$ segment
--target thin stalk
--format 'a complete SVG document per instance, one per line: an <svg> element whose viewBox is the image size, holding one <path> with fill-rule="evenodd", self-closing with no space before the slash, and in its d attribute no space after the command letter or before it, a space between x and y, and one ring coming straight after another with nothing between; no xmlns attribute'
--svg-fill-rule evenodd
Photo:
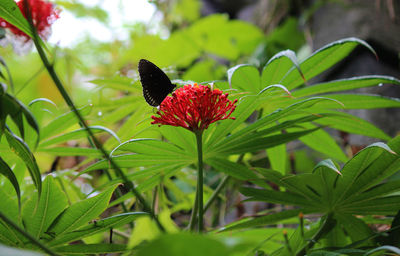
<svg viewBox="0 0 400 256"><path fill-rule="evenodd" d="M203 211L206 212L208 209L218 196L218 195L225 186L230 179L230 176L225 176L218 185L217 187L209 199L206 203L206 204ZM244 154L241 154L237 160L236 162L239 163L243 160Z"/></svg>
<svg viewBox="0 0 400 256"><path fill-rule="evenodd" d="M71 98L69 96L67 92L60 79L55 71L54 66L50 63L44 50L40 42L36 29L33 24L29 9L26 11L33 35L33 41L40 57L49 74L69 107L70 107L78 119L82 126L83 126L96 147L100 151L110 164L115 171L117 175L122 178L124 184L135 196L142 205L144 211L148 212L155 221L157 225L161 231L165 232L165 228L161 224L149 205L142 195L136 190L133 183L127 179L123 172L113 159L106 151L101 143L96 138L91 130L86 123L85 120L77 109ZM25 3L28 9L29 7L29 3L25 0Z"/></svg>
<svg viewBox="0 0 400 256"><path fill-rule="evenodd" d="M230 179L230 176L225 176L218 185L209 199L206 203L203 210L205 213L208 209L218 196L218 195L225 186Z"/></svg>
<svg viewBox="0 0 400 256"><path fill-rule="evenodd" d="M330 212L327 216L327 217L324 222L320 228L317 232L309 241L296 255L296 256L300 256L305 255L307 251L313 247L318 241L320 239L326 234L334 228L336 224L336 222L333 218L333 214L331 213Z"/></svg>
<svg viewBox="0 0 400 256"><path fill-rule="evenodd" d="M33 244L37 246L43 250L43 251L52 256L57 256L60 255L54 252L50 249L48 248L38 240L30 234L26 232L26 231L22 229L16 224L1 212L0 213L0 219L1 219L6 223L11 226L17 231L25 237Z"/></svg>
<svg viewBox="0 0 400 256"><path fill-rule="evenodd" d="M198 190L196 187L196 192L194 204L191 215L189 225L189 230L192 231L194 230L197 218L198 208Z"/></svg>
<svg viewBox="0 0 400 256"><path fill-rule="evenodd" d="M196 134L197 145L198 157L198 168L197 187L198 209L198 231L199 233L203 232L203 213L204 215L203 206L203 177L204 179L203 170L203 163L202 142L202 131L198 131L194 134Z"/></svg>

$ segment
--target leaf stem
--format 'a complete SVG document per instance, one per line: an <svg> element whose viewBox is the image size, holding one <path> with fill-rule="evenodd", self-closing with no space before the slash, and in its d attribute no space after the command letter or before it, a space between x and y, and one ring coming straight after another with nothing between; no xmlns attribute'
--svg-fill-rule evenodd
<svg viewBox="0 0 400 256"><path fill-rule="evenodd" d="M206 203L203 210L205 213L208 209L218 196L218 195L225 186L230 179L230 176L226 175L228 176L223 177L223 178L216 188L213 193L209 199Z"/></svg>
<svg viewBox="0 0 400 256"><path fill-rule="evenodd" d="M157 225L161 231L165 232L165 228L161 224L149 205L144 198L135 188L134 184L130 181L126 177L121 169L109 155L88 126L85 120L77 109L71 98L69 96L66 90L57 74L54 69L54 66L50 63L44 50L40 42L40 39L34 26L30 15L30 11L26 10L28 20L32 31L33 37L33 41L40 57L49 74L63 97L67 104L75 114L78 119L80 123L85 129L95 146L100 151L110 164L112 169L114 169L117 175L122 178L124 185L134 194L138 201L142 204L144 211L148 212L155 221ZM28 9L29 7L28 1L25 0L25 4Z"/></svg>
<svg viewBox="0 0 400 256"><path fill-rule="evenodd" d="M17 231L25 237L31 242L36 245L40 248L45 252L50 255L54 256L58 256L60 254L57 254L50 249L48 248L38 240L24 230L16 224L1 212L0 213L0 219L1 219L6 223L11 226Z"/></svg>
<svg viewBox="0 0 400 256"><path fill-rule="evenodd" d="M204 179L203 170L203 162L202 141L202 131L197 131L196 133L195 131L197 143L198 161L198 167L197 188L197 197L198 205L197 203L198 211L198 231L199 233L203 232L203 213L204 215L203 206L203 177Z"/></svg>
<svg viewBox="0 0 400 256"><path fill-rule="evenodd" d="M305 255L308 250L312 248L315 244L320 239L326 234L334 228L336 224L336 222L333 217L333 213L329 213L326 218L317 232L309 241L300 251L296 253L296 256L300 256Z"/></svg>
<svg viewBox="0 0 400 256"><path fill-rule="evenodd" d="M196 187L196 193L195 197L194 206L193 206L191 215L189 225L189 230L192 231L194 230L197 218L198 208L198 190Z"/></svg>

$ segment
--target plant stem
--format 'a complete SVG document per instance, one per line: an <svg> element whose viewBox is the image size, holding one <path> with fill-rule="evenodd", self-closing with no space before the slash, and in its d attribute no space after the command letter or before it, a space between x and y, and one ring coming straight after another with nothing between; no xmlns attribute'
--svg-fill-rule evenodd
<svg viewBox="0 0 400 256"><path fill-rule="evenodd" d="M161 224L149 205L144 198L135 188L134 184L130 181L126 177L121 169L109 155L106 151L101 143L96 138L91 130L86 123L84 119L69 96L67 92L60 79L55 71L53 64L50 63L45 52L44 51L35 27L34 26L30 15L30 11L26 10L28 20L32 31L33 37L33 41L40 57L44 65L48 72L67 104L72 110L74 112L80 123L85 129L88 135L93 142L96 148L100 151L110 164L112 168L116 171L117 176L121 177L125 186L134 194L138 201L142 204L144 211L148 212L155 221L157 225L162 232L165 232L165 228ZM28 9L29 7L29 3L25 0L25 4Z"/></svg>
<svg viewBox="0 0 400 256"><path fill-rule="evenodd" d="M218 195L225 186L230 179L231 176L228 176L228 175L224 177L218 185L217 187L209 199L204 207L203 213L204 211L205 213L208 209L218 196ZM236 162L238 163L242 162L244 155L245 154L241 154L237 160Z"/></svg>
<svg viewBox="0 0 400 256"><path fill-rule="evenodd" d="M60 255L54 252L50 249L48 248L38 240L30 234L25 231L6 216L1 212L0 213L0 219L1 219L6 223L11 226L17 231L29 240L34 244L40 248L49 255L56 256Z"/></svg>
<svg viewBox="0 0 400 256"><path fill-rule="evenodd" d="M218 195L220 192L225 186L230 179L230 176L225 176L218 185L209 199L206 203L203 210L205 213L211 205L218 196Z"/></svg>
<svg viewBox="0 0 400 256"><path fill-rule="evenodd" d="M199 233L203 232L203 212L204 214L203 207L203 163L202 142L202 131L198 131L194 134L196 134L197 145L198 157L198 172L197 183L197 187L198 215L198 231Z"/></svg>
<svg viewBox="0 0 400 256"><path fill-rule="evenodd" d="M336 224L336 222L333 217L333 213L329 213L326 218L324 222L320 228L317 232L301 250L297 253L296 252L296 256L300 256L305 255L308 250L314 246L316 242L320 239L326 234L334 228Z"/></svg>
<svg viewBox="0 0 400 256"><path fill-rule="evenodd" d="M191 215L189 225L189 230L192 231L194 230L196 221L197 220L198 206L198 190L196 187L196 192L194 204Z"/></svg>

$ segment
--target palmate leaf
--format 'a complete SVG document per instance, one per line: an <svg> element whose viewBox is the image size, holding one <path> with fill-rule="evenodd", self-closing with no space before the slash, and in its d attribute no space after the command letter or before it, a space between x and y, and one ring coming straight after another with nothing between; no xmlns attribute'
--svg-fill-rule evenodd
<svg viewBox="0 0 400 256"><path fill-rule="evenodd" d="M4 175L10 182L14 188L18 198L18 205L20 205L21 200L21 196L20 187L17 179L14 173L5 161L0 157L0 174Z"/></svg>
<svg viewBox="0 0 400 256"><path fill-rule="evenodd" d="M223 154L239 154L249 152L254 152L260 150L266 149L272 147L285 143L295 140L301 137L314 132L320 127L312 129L306 130L299 132L294 132L283 134L274 135L268 136L259 136L255 137L250 135L242 138L243 142L232 145L226 145L225 147L221 147L221 149L215 149L218 153Z"/></svg>
<svg viewBox="0 0 400 256"><path fill-rule="evenodd" d="M306 59L300 63L300 68L304 75L304 77L307 81L326 70L346 57L347 57L350 52L353 51L356 46L361 45L365 47L375 54L375 51L365 42L359 39L355 38L348 38L333 42L316 51L316 52ZM296 68L292 68L287 74L279 83L285 86L290 90L296 88L304 83L304 79L301 76Z"/></svg>
<svg viewBox="0 0 400 256"><path fill-rule="evenodd" d="M347 113L335 111L328 111L325 113L334 113L334 115L319 119L314 121L316 123L336 129L350 133L363 135L384 140L389 140L392 138L383 131L369 122L364 120L360 118Z"/></svg>
<svg viewBox="0 0 400 256"><path fill-rule="evenodd" d="M127 249L127 245L121 244L72 244L74 245L70 245L62 246L54 248L55 252L64 254L69 255L73 255L75 254L80 255L85 254L83 255L94 254L99 254L118 253L125 252Z"/></svg>
<svg viewBox="0 0 400 256"><path fill-rule="evenodd" d="M300 111L311 107L314 105L323 101L330 101L329 98L318 97L314 97L297 102L283 109L279 109L265 116L258 120L254 123L234 133L228 137L216 143L211 150L215 150L216 151L220 148L224 148L228 143L233 145L242 141L243 141L246 136L250 136L253 132L259 129L268 127L268 125L273 124L280 119L290 115L296 113L296 111Z"/></svg>
<svg viewBox="0 0 400 256"><path fill-rule="evenodd" d="M38 198L36 195L32 195L29 201L24 205L23 212L22 216L24 220L26 230L33 236L38 239L48 228L51 224L56 218L68 205L67 197L54 181L54 178L50 175L48 175L43 182L43 189L38 202Z"/></svg>
<svg viewBox="0 0 400 256"><path fill-rule="evenodd" d="M231 68L227 71L228 79L231 88L240 89L243 91L258 92L259 92L261 88L260 83L259 71L253 66L245 64L241 64Z"/></svg>
<svg viewBox="0 0 400 256"><path fill-rule="evenodd" d="M328 157L329 156L342 162L346 162L348 158L336 142L329 133L321 129L304 136L300 137L299 140L309 147L315 150L324 154ZM307 122L306 124L302 124L303 128L311 129L316 128L316 126ZM292 128L287 131L296 131L300 129Z"/></svg>
<svg viewBox="0 0 400 256"><path fill-rule="evenodd" d="M54 235L55 237L64 235L77 229L83 226L93 219L98 217L107 207L112 194L117 187L118 186L114 185L98 195L94 197L89 198L74 204L67 208L55 221L46 232L49 234Z"/></svg>
<svg viewBox="0 0 400 256"><path fill-rule="evenodd" d="M255 96L245 96L240 99L235 110L232 115L236 120L225 120L214 125L216 126L211 126L210 125L210 129L206 130L205 135L202 137L209 138L204 141L205 143L204 147L206 152L207 152L218 143L222 141L226 136L228 134L232 133L236 129L257 109L260 103L259 97ZM216 129L211 130L214 127ZM192 144L195 146L195 143Z"/></svg>
<svg viewBox="0 0 400 256"><path fill-rule="evenodd" d="M266 181L270 181L286 189L286 192L279 192L261 189L244 188L243 192L252 200L256 200L301 206L298 210L304 213L336 214L355 215L361 215L376 214L380 215L393 214L399 210L400 196L392 193L399 191L398 180L388 181L385 180L400 169L400 136L390 141L388 145L381 143L375 143L362 150L345 164L340 172L336 165L330 160L326 160L317 165L312 173L297 175L283 175L273 171L257 168L256 170L265 177ZM268 224L271 217L266 216L233 224L228 229L234 229ZM357 224L360 228L365 224L358 224L358 220ZM351 237L357 239L356 234ZM263 187L258 181L256 184ZM303 198L297 200L297 197Z"/></svg>
<svg viewBox="0 0 400 256"><path fill-rule="evenodd" d="M2 187L0 187L0 212L15 223L21 227L23 227L22 221L19 217L19 208L17 200L13 197L6 193ZM0 219L0 243L13 246L17 246L23 243L25 239L21 235L20 233L11 226L6 223Z"/></svg>
<svg viewBox="0 0 400 256"><path fill-rule="evenodd" d="M115 228L129 223L139 218L144 216L148 216L148 213L140 212L127 212L129 213L124 213L116 215L106 218L98 220L92 223L86 225L81 228L57 237L48 243L50 246L54 247L87 237L102 232L109 230L111 228Z"/></svg>
<svg viewBox="0 0 400 256"><path fill-rule="evenodd" d="M59 133L75 124L79 123L79 121L76 115L73 111L71 111L59 116L59 117L53 120L45 126L43 128L41 134L41 138L44 139L48 138ZM83 117L89 114L92 108L92 105L88 105L78 109L78 110Z"/></svg>
<svg viewBox="0 0 400 256"><path fill-rule="evenodd" d="M137 256L158 255L173 256L178 255L182 255L201 256L206 255L210 256L231 255L231 250L225 245L221 242L208 236L204 235L193 234L187 233L179 233L177 234L169 234L161 236L145 245L137 252Z"/></svg>
<svg viewBox="0 0 400 256"><path fill-rule="evenodd" d="M33 182L38 190L39 196L40 196L42 185L41 176L40 171L35 158L33 154L23 140L17 136L7 129L5 131L6 138L12 151L24 162L28 169Z"/></svg>
<svg viewBox="0 0 400 256"><path fill-rule="evenodd" d="M371 75L369 76L353 77L351 78L343 79L316 84L299 89L291 93L295 97L302 97L333 92L351 90L359 88L363 88L372 86L376 86L382 84L387 84L400 85L400 80L392 77L386 76Z"/></svg>
<svg viewBox="0 0 400 256"><path fill-rule="evenodd" d="M85 128L82 128L77 130L65 133L56 137L45 140L40 142L39 149L42 148L46 147L51 145L58 144L72 140L74 140L82 138L87 138L87 132ZM92 126L88 127L90 128L93 134L99 133L101 132L105 132L112 136L114 138L119 142L120 142L118 136L111 130L105 127L101 126Z"/></svg>
<svg viewBox="0 0 400 256"><path fill-rule="evenodd" d="M28 123L35 131L39 136L39 128L35 118L33 115L24 104L14 97L7 93L0 93L0 106L1 104L0 111L0 137L4 131L5 118L9 115L17 126L22 138L24 138L24 133L23 116Z"/></svg>
<svg viewBox="0 0 400 256"><path fill-rule="evenodd" d="M289 70L294 67L298 70L299 74L303 77L297 58L294 52L290 50L287 50L280 52L273 56L267 63L263 69L261 77L261 85L264 86L274 84L279 84Z"/></svg>

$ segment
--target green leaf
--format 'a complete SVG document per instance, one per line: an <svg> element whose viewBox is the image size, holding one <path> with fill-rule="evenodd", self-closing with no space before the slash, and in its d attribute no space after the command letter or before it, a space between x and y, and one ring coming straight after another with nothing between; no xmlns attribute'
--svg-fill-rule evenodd
<svg viewBox="0 0 400 256"><path fill-rule="evenodd" d="M185 152L179 148L172 144L167 142L153 139L135 139L127 141L121 144L112 151L114 152L123 151L127 151L133 153L156 156L160 158L168 157L181 158L192 158L192 155Z"/></svg>
<svg viewBox="0 0 400 256"><path fill-rule="evenodd" d="M301 196L292 193L286 192L275 191L273 190L259 189L248 187L240 187L240 192L244 195L251 198L246 199L246 201L263 201L276 204L295 205L299 206L314 207L315 205L314 201L309 201Z"/></svg>
<svg viewBox="0 0 400 256"><path fill-rule="evenodd" d="M1 111L4 119L7 115L10 115L14 122L17 126L19 130L22 137L24 137L23 117L24 115L28 123L36 132L39 136L39 128L37 123L34 117L31 112L27 109L25 105L20 102L19 100L12 96L6 93L7 94L1 95L0 94L0 98L1 102L0 101ZM3 130L0 130L0 135L2 131ZM4 128L0 126L0 129Z"/></svg>
<svg viewBox="0 0 400 256"><path fill-rule="evenodd" d="M343 162L346 162L348 159L342 150L337 144L330 134L325 131L321 129L309 134L304 136L299 139L308 146L313 149L326 155ZM303 128L311 129L317 126L307 123L301 125L305 127ZM290 131L294 130L295 131L299 129L290 129Z"/></svg>
<svg viewBox="0 0 400 256"><path fill-rule="evenodd" d="M218 171L224 172L226 174L240 180L250 180L257 183L258 178L248 167L235 163L232 162L222 158L214 158L210 159L207 159L206 163L210 165L216 169Z"/></svg>
<svg viewBox="0 0 400 256"><path fill-rule="evenodd" d="M364 109L387 108L395 108L400 107L400 99L381 96L379 95L373 95L351 94L330 94L326 96L333 100L341 102L343 109ZM325 101L320 103L317 107L320 108L336 108L338 107L337 103L333 101L329 102Z"/></svg>
<svg viewBox="0 0 400 256"><path fill-rule="evenodd" d="M68 132L59 136L42 141L39 146L42 147L46 147L51 145L58 144L68 141L82 138L86 138L88 136L85 127L74 131ZM121 142L120 141L117 135L111 130L105 127L101 126L91 126L89 127L93 134L94 134L102 132L105 132L109 134L113 137L119 142Z"/></svg>
<svg viewBox="0 0 400 256"><path fill-rule="evenodd" d="M360 152L344 165L342 172L342 177L338 179L336 188L338 200L345 199L347 200L368 188L374 185L381 180L386 177L385 173L391 169L387 169L389 165L398 158L398 155L394 155L394 153L385 143L374 143L360 151ZM383 161L378 161L380 157L385 157L386 153L390 159L386 159Z"/></svg>
<svg viewBox="0 0 400 256"><path fill-rule="evenodd" d="M34 35L31 33L31 29L27 20L26 20L16 4L14 0L2 0L0 3L0 16L8 22L15 26L25 33L31 37Z"/></svg>
<svg viewBox="0 0 400 256"><path fill-rule="evenodd" d="M237 143L234 145L228 145L224 147L220 147L220 149L217 149L219 153L226 154L239 154L249 152L253 152L258 150L262 150L292 141L308 134L314 132L320 128L316 128L298 132L294 132L283 134L275 135L264 137L255 137L249 136L244 139L242 143Z"/></svg>
<svg viewBox="0 0 400 256"><path fill-rule="evenodd" d="M335 219L338 220L338 224L341 225L346 232L351 238L353 242L355 242L366 239L367 238L372 236L373 234L372 230L369 228L367 224L360 219L348 214L335 214ZM373 241L368 241L363 243L362 242L361 246L373 245Z"/></svg>
<svg viewBox="0 0 400 256"><path fill-rule="evenodd" d="M250 228L258 226L262 226L270 224L275 224L280 221L286 219L296 216L301 212L306 213L308 212L303 209L297 209L293 210L287 210L280 212L258 217L252 219L248 219L242 220L237 223L235 222L219 230L222 231L226 231L238 229Z"/></svg>
<svg viewBox="0 0 400 256"><path fill-rule="evenodd" d="M291 93L295 97L303 97L311 95L320 94L339 91L350 90L367 87L380 85L381 84L393 84L400 85L400 80L392 77L386 76L371 75L367 76L355 77L343 79L317 84L300 89Z"/></svg>
<svg viewBox="0 0 400 256"><path fill-rule="evenodd" d="M283 144L278 146L272 147L267 149L267 155L270 162L271 166L272 169L278 171L283 174L285 174L286 170L287 158L286 146L287 145Z"/></svg>
<svg viewBox="0 0 400 256"><path fill-rule="evenodd" d="M41 148L37 150L40 152L45 152L49 154L53 154L59 156L81 156L94 157L98 157L102 156L102 154L98 149L94 148L90 148L70 147L54 147L52 148Z"/></svg>
<svg viewBox="0 0 400 256"><path fill-rule="evenodd" d="M2 187L0 187L0 212L22 228L24 227L19 216L19 208L17 202L14 197L12 197L4 191ZM9 245L16 246L22 244L25 239L20 233L11 226L7 224L0 219L0 242Z"/></svg>
<svg viewBox="0 0 400 256"><path fill-rule="evenodd" d="M56 238L49 242L49 246L57 246L63 244L69 243L98 233L108 231L109 229L118 227L129 223L135 220L140 217L146 216L150 215L148 213L140 212L127 212L129 213L124 213L98 220L92 223L86 225L77 230L67 233L61 236L57 236Z"/></svg>
<svg viewBox="0 0 400 256"><path fill-rule="evenodd" d="M392 181L389 181L378 185L373 187L362 193L354 196L353 195L351 199L349 199L349 203L366 201L382 197L395 192L400 188L400 180L396 180Z"/></svg>
<svg viewBox="0 0 400 256"><path fill-rule="evenodd" d="M230 133L240 126L258 107L260 103L257 96L247 96L241 98L235 110L232 114L235 118L235 120L223 120L223 122L217 123L215 129L212 133L209 138L205 143L204 148L205 148L205 152L209 151L209 148L213 148L224 139L226 135ZM207 135L203 136L207 138Z"/></svg>
<svg viewBox="0 0 400 256"><path fill-rule="evenodd" d="M172 234L164 235L152 241L140 248L136 255L141 256L157 255L170 256L185 255L196 256L212 256L231 255L230 251L225 245L220 242L209 237L204 235L193 234L187 233L181 233L177 234Z"/></svg>
<svg viewBox="0 0 400 256"><path fill-rule="evenodd" d="M370 255L378 251L388 251L392 252L396 254L400 254L400 249L396 247L392 246L385 245L387 246L381 246L373 249L364 254L366 256Z"/></svg>
<svg viewBox="0 0 400 256"><path fill-rule="evenodd" d="M337 210L343 213L358 215L393 215L399 210L400 200L400 196L385 196L387 197L382 197L366 201L358 202L352 202L351 204L347 204L342 206Z"/></svg>
<svg viewBox="0 0 400 256"><path fill-rule="evenodd" d="M44 127L41 134L43 139L47 138L51 136L59 133L75 124L76 124L80 123L74 112L70 111L70 112L64 114L58 117L45 126ZM92 109L92 105L88 105L77 110L83 115L81 116L85 116L90 113L91 109Z"/></svg>
<svg viewBox="0 0 400 256"><path fill-rule="evenodd" d="M43 189L39 199L39 203L37 203L37 196L31 196L31 198L25 205L23 211L23 217L26 228L27 231L36 238L40 238L44 232L48 229L51 224L56 218L68 205L68 201L66 196L62 190L58 186L54 181L54 178L50 175L48 175L43 182Z"/></svg>
<svg viewBox="0 0 400 256"><path fill-rule="evenodd" d="M294 66L299 72L302 77L302 74L296 55L293 51L289 50L285 50L278 53L271 58L267 63L264 68L262 72L261 81L261 85L264 86L275 84L278 84L284 77L289 70Z"/></svg>
<svg viewBox="0 0 400 256"><path fill-rule="evenodd" d="M234 133L225 139L223 140L216 141L216 143L212 146L215 151L219 150L223 150L226 146L227 142L228 143L235 145L238 143L245 141L244 138L246 136L252 136L252 132L265 127L272 124L280 119L290 115L298 111L313 107L314 105L318 103L318 105L325 101L333 101L328 98L318 97L314 97L308 99L302 100L284 108L285 109L279 109L265 116L258 120L254 123ZM234 121L236 122L231 122L237 124L238 119Z"/></svg>
<svg viewBox="0 0 400 256"><path fill-rule="evenodd" d="M5 131L6 138L12 151L22 160L23 160L26 166L27 166L32 179L38 191L39 196L40 196L42 187L41 174L33 154L23 140L11 132L7 129Z"/></svg>
<svg viewBox="0 0 400 256"><path fill-rule="evenodd" d="M74 254L80 255L85 254L83 255L94 254L101 254L116 253L125 252L127 249L127 245L121 244L71 244L73 245L68 245L60 247L57 247L53 249L55 252L70 255L76 255Z"/></svg>
<svg viewBox="0 0 400 256"><path fill-rule="evenodd" d="M228 78L228 80L231 88L238 88L244 91L256 92L257 94L260 90L260 78L259 71L254 66L243 64L230 68L227 72Z"/></svg>
<svg viewBox="0 0 400 256"><path fill-rule="evenodd" d="M160 159L154 157L155 156L150 156L138 154L134 154L132 155L126 155L114 156L113 159L117 165L121 168L126 168L139 167L156 165L160 165ZM91 171L95 170L111 168L109 162L105 160L102 160L90 166L84 170L85 173ZM171 165L182 164L186 165L188 163L187 159L175 158L177 159L170 159L169 156L161 159L165 164Z"/></svg>
<svg viewBox="0 0 400 256"><path fill-rule="evenodd" d="M5 161L0 157L0 174L3 174L10 182L13 186L17 195L18 199L18 205L20 205L21 201L21 194L19 184L17 179L15 175L11 169Z"/></svg>
<svg viewBox="0 0 400 256"><path fill-rule="evenodd" d="M346 57L356 46L360 45L364 46L368 49L375 54L374 50L365 42L359 39L355 38L348 38L339 40L329 44L318 50L300 64L300 68L303 72L304 76L307 81L326 70ZM292 68L288 73L279 83L284 85L290 90L296 88L304 83L303 79L296 68Z"/></svg>
<svg viewBox="0 0 400 256"><path fill-rule="evenodd" d="M332 128L354 134L358 134L367 136L375 138L379 138L385 140L390 140L391 137L371 123L358 117L343 112L339 112L335 111L335 115L329 116L329 115L324 118L319 119L314 121L317 123Z"/></svg>
<svg viewBox="0 0 400 256"><path fill-rule="evenodd" d="M67 208L56 220L52 225L48 231L48 233L53 233L57 236L61 236L69 232L74 231L88 223L90 221L99 216L107 207L113 191L118 187L114 185L98 195L94 197L89 198L74 204Z"/></svg>
<svg viewBox="0 0 400 256"><path fill-rule="evenodd" d="M116 77L111 78L113 79L97 79L89 81L88 82L95 84L101 87L102 88L106 88L115 89L119 91L128 91L134 93L140 93L140 89L141 90L139 86L133 86L133 82L131 78L120 76Z"/></svg>

